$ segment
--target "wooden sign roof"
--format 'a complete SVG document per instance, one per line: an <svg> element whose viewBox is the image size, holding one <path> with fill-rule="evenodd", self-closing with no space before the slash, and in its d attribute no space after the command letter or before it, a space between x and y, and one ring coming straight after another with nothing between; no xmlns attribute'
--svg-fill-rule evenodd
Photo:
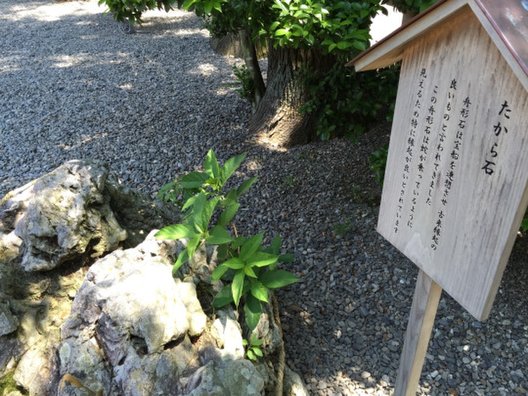
<svg viewBox="0 0 528 396"><path fill-rule="evenodd" d="M441 23L460 10L465 7L469 7L482 25L525 89L528 90L528 0L441 0L423 13L419 15L378 43L351 61L348 65L354 65L357 71L371 70L388 66L399 61L405 48L425 32Z"/></svg>

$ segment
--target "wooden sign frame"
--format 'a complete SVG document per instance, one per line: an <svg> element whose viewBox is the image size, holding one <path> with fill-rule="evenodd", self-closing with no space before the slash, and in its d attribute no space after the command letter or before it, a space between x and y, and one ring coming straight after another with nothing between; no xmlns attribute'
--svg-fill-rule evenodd
<svg viewBox="0 0 528 396"><path fill-rule="evenodd" d="M528 122L528 12L515 0L503 0L500 5L491 0L444 0L351 62L358 71L384 67L401 60L402 66L377 230L420 268L407 329L394 395L412 395L416 391L441 293L443 288L480 321L488 317L528 201L528 140L525 135Z"/></svg>

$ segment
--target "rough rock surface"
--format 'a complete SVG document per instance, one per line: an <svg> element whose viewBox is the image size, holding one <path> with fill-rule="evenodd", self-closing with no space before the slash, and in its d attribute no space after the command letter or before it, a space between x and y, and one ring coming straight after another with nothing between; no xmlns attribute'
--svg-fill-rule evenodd
<svg viewBox="0 0 528 396"><path fill-rule="evenodd" d="M19 323L17 318L10 311L8 303L0 301L0 336L4 336L13 332L18 328Z"/></svg>
<svg viewBox="0 0 528 396"><path fill-rule="evenodd" d="M164 207L120 185L108 172L107 167L99 163L76 161L70 161L53 172L10 192L0 200L0 381L9 376L31 394L45 394L53 374L57 346L60 340L60 327L69 315L73 299L83 280L87 270L85 266L105 251L115 249L128 233L136 241L145 237L145 231L176 219Z"/></svg>
<svg viewBox="0 0 528 396"><path fill-rule="evenodd" d="M72 313L63 330L63 336L68 337L80 323L83 327L97 324L97 328L104 332L105 339L101 338L102 342L107 348L105 352L112 363L118 363L122 358L127 346L113 343L115 338L122 335L114 332L127 332L127 338L138 337L145 341L149 353L158 352L164 345L185 335L196 336L203 332L207 319L197 299L194 284L172 279L170 262L171 256L163 257L144 246L152 243L148 238L145 243L134 249L118 250L97 261L90 269L82 286L77 294L72 307Z"/></svg>
<svg viewBox="0 0 528 396"><path fill-rule="evenodd" d="M153 232L136 248L112 252L92 265L74 301L71 314L63 326L57 368L60 381L52 392L67 395L76 395L79 389L67 380L69 374L94 391L103 390L104 394L146 395L159 394L224 395L261 395L265 380L252 363L243 359L240 328L231 321L235 313L221 312L215 325L216 332L206 328L207 319L198 300L194 283L172 278L170 265L181 246L176 243L155 240ZM229 333L229 340L224 336L234 329L234 333Z"/></svg>
<svg viewBox="0 0 528 396"><path fill-rule="evenodd" d="M120 227L109 205L109 200L103 195L108 169L101 164L70 161L52 172L7 194L1 202L0 211L0 232L5 235L1 241L12 241L1 249L8 252L7 258L0 257L0 262L12 259L15 246L20 248L21 266L27 271L50 270L70 260L86 254L98 258L106 252L113 250L126 238L126 231Z"/></svg>
<svg viewBox="0 0 528 396"><path fill-rule="evenodd" d="M127 232L123 227L128 228L133 243L138 243L145 235L147 226L159 226L168 219L172 219L167 210L153 204L139 195L120 185L115 178L109 176L108 167L98 162L71 160L50 173L8 193L0 202L0 263L8 263L20 258L19 263L25 271L37 271L50 270L81 256L95 258L115 249L127 238Z"/></svg>

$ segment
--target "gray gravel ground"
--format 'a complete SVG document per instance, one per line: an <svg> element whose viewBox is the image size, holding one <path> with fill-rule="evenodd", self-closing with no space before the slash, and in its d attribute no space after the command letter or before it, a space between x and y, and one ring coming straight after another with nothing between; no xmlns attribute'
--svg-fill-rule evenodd
<svg viewBox="0 0 528 396"><path fill-rule="evenodd" d="M231 67L235 60L215 55L209 48L207 35L196 18L183 12L149 13L137 34L124 34L116 23L98 7L96 1L59 3L48 1L0 0L0 195L52 169L70 158L93 158L107 161L124 182L150 195L175 176L198 165L209 147L214 147L222 160L241 151L249 152L243 175L259 175L259 184L245 199L239 228L250 233L259 230L281 234L297 259L290 269L302 276L302 282L279 293L289 363L303 375L313 395L388 395L392 392L417 271L413 265L375 233L379 190L370 175L366 161L368 154L388 139L385 125L354 144L344 139L312 144L279 152L259 146L247 133L246 125L250 108L236 95ZM490 319L483 323L474 320L447 295L442 298L420 385L420 395L497 395L528 394L528 300L525 290L528 278L525 254L528 237L518 238Z"/></svg>

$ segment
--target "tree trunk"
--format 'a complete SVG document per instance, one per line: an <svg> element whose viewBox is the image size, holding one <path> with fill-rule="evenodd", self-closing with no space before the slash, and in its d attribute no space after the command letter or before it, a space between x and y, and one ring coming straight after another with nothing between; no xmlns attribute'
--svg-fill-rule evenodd
<svg viewBox="0 0 528 396"><path fill-rule="evenodd" d="M268 78L266 92L250 121L250 130L259 140L274 146L288 147L298 144L305 144L314 138L315 130L314 114L302 114L300 110L307 99L307 91L301 71L323 75L333 65L333 57L326 56L315 50L305 50L286 48L275 48L270 44L268 48Z"/></svg>
<svg viewBox="0 0 528 396"><path fill-rule="evenodd" d="M252 101L253 109L256 110L264 95L266 89L258 61L256 49L249 32L245 30L241 30L239 33L240 43L244 61L253 83L254 92Z"/></svg>

